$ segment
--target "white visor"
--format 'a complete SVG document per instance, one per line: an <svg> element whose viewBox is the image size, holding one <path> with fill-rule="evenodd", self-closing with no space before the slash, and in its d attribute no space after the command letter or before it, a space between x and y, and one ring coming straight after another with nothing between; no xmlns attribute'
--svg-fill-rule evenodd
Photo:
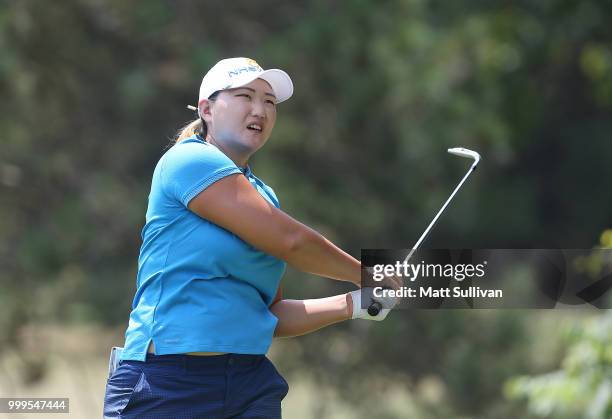
<svg viewBox="0 0 612 419"><path fill-rule="evenodd" d="M272 69L264 70L253 60L248 58L240 57L238 58L231 58L222 60L212 67L204 77L200 86L198 104L203 100L207 99L214 93L218 91L240 87L245 85L260 77L269 83L276 97L277 104L290 98L293 93L293 84L291 79L285 71L278 69Z"/></svg>

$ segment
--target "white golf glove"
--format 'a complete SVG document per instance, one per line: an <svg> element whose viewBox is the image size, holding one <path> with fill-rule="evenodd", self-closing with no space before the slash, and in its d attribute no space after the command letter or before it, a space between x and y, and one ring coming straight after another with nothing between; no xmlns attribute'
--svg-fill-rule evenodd
<svg viewBox="0 0 612 419"><path fill-rule="evenodd" d="M352 319L362 319L378 321L384 320L393 307L397 304L400 298L392 297L374 297L373 292L374 288L366 287L359 290L350 292L351 298L352 298L353 308ZM382 306L382 308L376 316L371 316L366 309L374 302L379 302ZM362 299L366 300L363 306L367 308L362 308Z"/></svg>

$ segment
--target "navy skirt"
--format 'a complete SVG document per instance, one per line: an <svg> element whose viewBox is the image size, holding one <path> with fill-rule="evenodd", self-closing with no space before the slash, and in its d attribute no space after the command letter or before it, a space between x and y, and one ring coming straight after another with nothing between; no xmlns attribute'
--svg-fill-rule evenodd
<svg viewBox="0 0 612 419"><path fill-rule="evenodd" d="M175 355L157 355L147 354L146 362L136 361L121 361L119 366L107 382L104 404L104 418L209 418L213 419L238 418L281 418L281 402L288 392L288 384L265 355L251 355L229 354L213 356Z"/></svg>

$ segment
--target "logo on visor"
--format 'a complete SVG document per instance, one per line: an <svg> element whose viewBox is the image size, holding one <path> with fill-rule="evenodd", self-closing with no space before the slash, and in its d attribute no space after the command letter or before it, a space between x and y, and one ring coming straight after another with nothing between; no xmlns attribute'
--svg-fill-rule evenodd
<svg viewBox="0 0 612 419"><path fill-rule="evenodd" d="M247 63L251 66L259 68L258 69L258 70L262 70L262 69L256 61L252 59L247 59Z"/></svg>
<svg viewBox="0 0 612 419"><path fill-rule="evenodd" d="M247 64L246 66L238 67L228 71L228 75L230 78L238 76L244 73L253 72L262 72L263 70L256 61L251 59L247 59Z"/></svg>

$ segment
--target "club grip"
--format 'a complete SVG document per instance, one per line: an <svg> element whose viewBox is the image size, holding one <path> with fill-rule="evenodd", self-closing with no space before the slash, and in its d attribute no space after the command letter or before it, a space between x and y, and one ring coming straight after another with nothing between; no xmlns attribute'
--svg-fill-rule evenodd
<svg viewBox="0 0 612 419"><path fill-rule="evenodd" d="M380 312L382 308L382 304L379 302L375 301L368 307L367 311L370 316L377 316Z"/></svg>

